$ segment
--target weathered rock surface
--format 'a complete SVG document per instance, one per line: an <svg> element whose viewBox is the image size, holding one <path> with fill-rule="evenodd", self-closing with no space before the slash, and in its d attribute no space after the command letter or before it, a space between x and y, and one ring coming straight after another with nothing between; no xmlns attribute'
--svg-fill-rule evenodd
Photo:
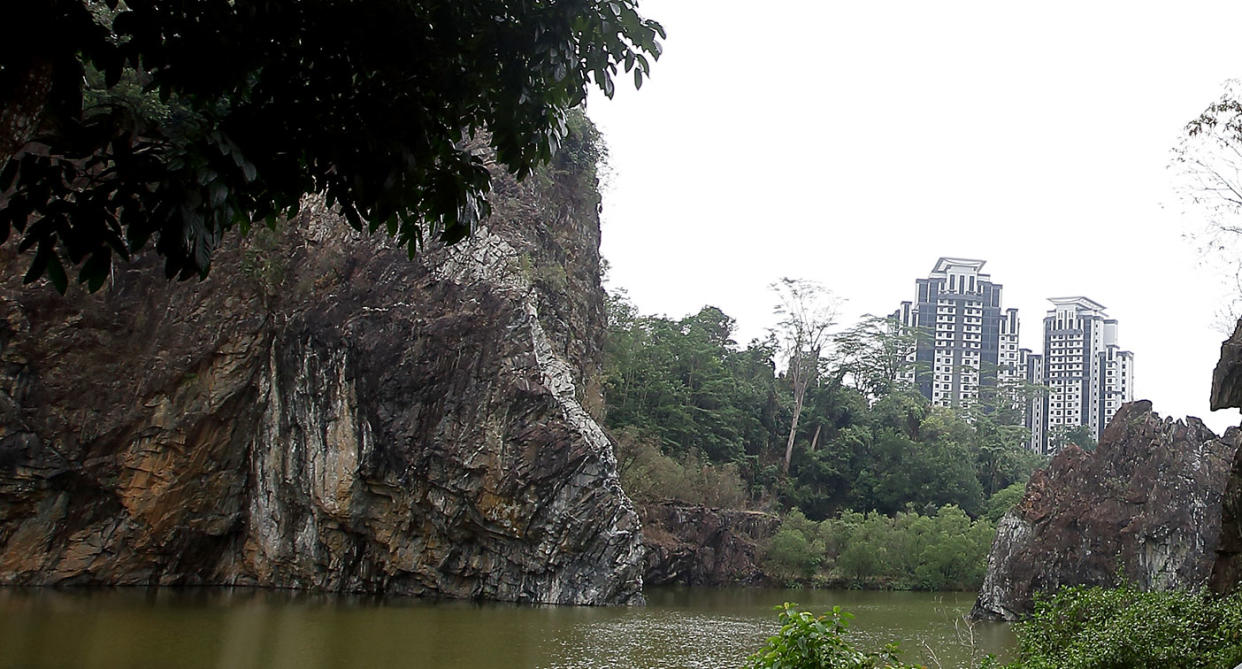
<svg viewBox="0 0 1242 669"><path fill-rule="evenodd" d="M670 502L641 504L639 508L647 553L643 582L650 585L678 584L715 586L733 584L755 584L765 577L758 564L761 557L760 546L776 532L781 520L775 515L756 511L726 510L697 506L688 506Z"/></svg>
<svg viewBox="0 0 1242 669"><path fill-rule="evenodd" d="M234 584L572 604L641 602L642 548L638 514L619 486L611 446L592 416L600 407L598 379L604 316L599 274L597 202L570 183L547 179L522 185L502 181L491 226L459 246L429 250L414 262L382 236L357 235L323 205L312 202L293 224L220 251L209 280L168 285L148 261L118 272L112 285L97 295L56 296L50 289L19 284L25 261L4 250L0 295L0 584Z"/></svg>
<svg viewBox="0 0 1242 669"><path fill-rule="evenodd" d="M1242 408L1242 319L1240 319L1231 337L1222 342L1220 357L1214 371L1211 392L1210 404L1213 411L1226 408Z"/></svg>
<svg viewBox="0 0 1242 669"><path fill-rule="evenodd" d="M1118 575L1144 589L1192 588L1205 586L1213 566L1221 525L1221 501L1229 469L1242 435L1235 427L1219 438L1196 418L1179 421L1159 418L1146 400L1123 405L1103 434L1095 454L1071 446L1054 457L1048 468L1035 473L1020 504L998 523L997 536L988 558L988 570L972 614L977 617L1014 620L1031 610L1033 592L1054 590L1061 585L1111 585Z"/></svg>
<svg viewBox="0 0 1242 669"><path fill-rule="evenodd" d="M1242 448L1234 456L1223 495L1221 529L1215 562L1213 567L1209 585L1213 591L1222 594L1237 590L1242 580L1242 458ZM1222 343L1220 359L1214 371L1211 395L1212 410L1242 407L1242 320L1240 320L1231 337Z"/></svg>

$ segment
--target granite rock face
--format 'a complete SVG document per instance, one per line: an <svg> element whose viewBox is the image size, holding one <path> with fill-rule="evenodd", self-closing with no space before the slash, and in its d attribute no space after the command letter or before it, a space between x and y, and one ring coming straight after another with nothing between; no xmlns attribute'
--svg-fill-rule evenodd
<svg viewBox="0 0 1242 669"><path fill-rule="evenodd" d="M1146 590L1204 587L1212 570L1220 532L1222 492L1242 434L1233 427L1220 439L1196 418L1179 421L1159 418L1147 400L1125 404L1109 424L1093 454L1071 446L1055 456L1047 469L1035 472L1019 505L998 522L997 536L988 558L988 570L972 613L975 617L1014 620L1031 611L1033 593L1051 591L1063 585L1112 585L1118 575Z"/></svg>
<svg viewBox="0 0 1242 669"><path fill-rule="evenodd" d="M619 486L611 445L593 416L600 410L599 369L605 318L599 276L597 199L581 195L580 175L560 173L556 177L498 184L495 214L488 227L458 246L429 249L413 262L385 237L356 234L326 206L311 199L296 221L219 250L211 276L203 282L165 283L150 259L119 269L112 284L99 294L59 297L47 288L20 285L25 259L0 250L0 409L0 584L228 584L571 604L641 603L643 552L638 513Z"/></svg>
<svg viewBox="0 0 1242 669"><path fill-rule="evenodd" d="M676 584L717 586L735 584L757 584L765 578L759 564L762 552L761 545L774 535L780 523L779 516L756 511L730 510L684 505L670 502L641 504L639 509L643 524L647 555L643 582L650 585Z"/></svg>

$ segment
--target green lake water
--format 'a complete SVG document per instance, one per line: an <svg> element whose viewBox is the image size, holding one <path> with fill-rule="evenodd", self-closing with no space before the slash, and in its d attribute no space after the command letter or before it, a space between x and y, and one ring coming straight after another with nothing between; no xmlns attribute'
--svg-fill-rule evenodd
<svg viewBox="0 0 1242 669"><path fill-rule="evenodd" d="M340 667L604 668L736 667L777 628L773 606L793 600L818 613L838 605L855 614L848 637L865 650L900 641L903 659L935 665L931 652L942 667L968 666L972 652L1008 655L1015 639L1004 624L965 625L960 619L973 602L973 594L760 589L648 588L648 607L548 607L370 598L244 589L73 589L0 589L0 667L31 669L48 667L143 668L173 667L235 669L256 668L323 669Z"/></svg>

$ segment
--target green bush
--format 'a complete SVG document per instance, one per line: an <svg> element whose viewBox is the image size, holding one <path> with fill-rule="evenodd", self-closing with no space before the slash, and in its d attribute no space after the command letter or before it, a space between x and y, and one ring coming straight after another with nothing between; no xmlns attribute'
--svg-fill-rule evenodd
<svg viewBox="0 0 1242 669"><path fill-rule="evenodd" d="M1100 669L1145 667L1230 668L1242 662L1242 595L1217 598L1204 594L1184 592L1142 592L1131 585L1113 589L1079 586L1064 588L1050 597L1037 599L1034 613L1028 621L1015 625L1019 641L1019 659L1006 666L1012 669Z"/></svg>
<svg viewBox="0 0 1242 669"><path fill-rule="evenodd" d="M714 464L692 453L677 459L664 454L654 439L645 437L634 429L621 429L613 433L616 446L622 486L628 495L639 501L675 501L721 508L744 508L747 498L744 484L734 463Z"/></svg>
<svg viewBox="0 0 1242 669"><path fill-rule="evenodd" d="M797 605L787 602L777 608L781 627L778 633L768 639L765 647L748 659L746 669L818 669L822 668L863 669L886 667L898 669L915 669L915 665L902 664L897 657L897 647L894 643L878 653L865 653L851 646L844 638L851 615L834 606L829 614L817 616L797 609Z"/></svg>
<svg viewBox="0 0 1242 669"><path fill-rule="evenodd" d="M888 516L874 512L864 514L848 511L817 524L795 509L786 516L771 543L765 564L770 574L779 578L815 577L816 581L861 587L930 590L972 590L981 585L995 529L993 524L984 519L972 521L963 510L953 505L945 505L929 516L911 510Z"/></svg>
<svg viewBox="0 0 1242 669"><path fill-rule="evenodd" d="M788 528L783 528L776 533L771 540L765 558L765 565L771 574L781 577L805 578L811 575L817 562L811 550L811 544L801 532Z"/></svg>
<svg viewBox="0 0 1242 669"><path fill-rule="evenodd" d="M1026 482L1018 482L999 490L986 501L983 516L993 523L997 523L1003 515L1019 503L1025 493Z"/></svg>

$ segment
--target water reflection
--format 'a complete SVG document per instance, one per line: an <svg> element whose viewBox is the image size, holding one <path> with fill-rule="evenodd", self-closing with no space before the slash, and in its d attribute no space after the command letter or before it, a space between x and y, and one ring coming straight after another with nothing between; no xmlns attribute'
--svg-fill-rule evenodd
<svg viewBox="0 0 1242 669"><path fill-rule="evenodd" d="M906 660L930 661L932 652L944 667L968 664L972 649L959 639L967 630L957 621L973 600L969 594L893 593L748 589L650 589L646 608L596 608L544 607L340 596L286 591L207 589L94 589L88 590L0 589L0 667L168 667L238 669L260 667L310 669L345 667L544 667L558 669L609 667L736 667L776 629L772 606L791 599L818 612L839 604L857 616L850 629L857 644L871 649L898 640ZM976 653L1004 651L1014 643L1008 628L1000 625L974 626Z"/></svg>

